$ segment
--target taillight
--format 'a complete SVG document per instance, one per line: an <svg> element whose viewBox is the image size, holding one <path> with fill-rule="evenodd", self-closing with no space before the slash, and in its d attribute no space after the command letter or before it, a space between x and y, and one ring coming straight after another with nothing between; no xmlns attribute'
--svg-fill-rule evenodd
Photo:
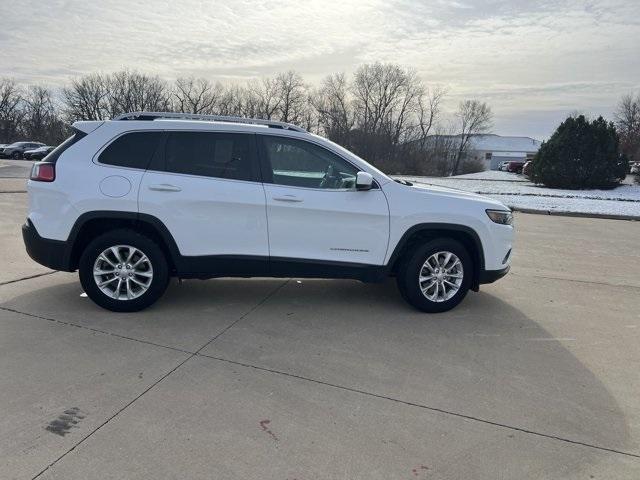
<svg viewBox="0 0 640 480"><path fill-rule="evenodd" d="M36 181L47 182L53 182L55 179L55 164L46 162L38 162L33 164L30 176L30 180Z"/></svg>

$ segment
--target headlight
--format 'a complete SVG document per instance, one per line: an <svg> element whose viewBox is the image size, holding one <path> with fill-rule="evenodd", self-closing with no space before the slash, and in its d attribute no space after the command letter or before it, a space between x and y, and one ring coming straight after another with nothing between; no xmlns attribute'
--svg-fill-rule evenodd
<svg viewBox="0 0 640 480"><path fill-rule="evenodd" d="M508 211L498 210L486 210L486 212L489 217L493 222L504 225L512 225L513 221L513 216L512 212Z"/></svg>

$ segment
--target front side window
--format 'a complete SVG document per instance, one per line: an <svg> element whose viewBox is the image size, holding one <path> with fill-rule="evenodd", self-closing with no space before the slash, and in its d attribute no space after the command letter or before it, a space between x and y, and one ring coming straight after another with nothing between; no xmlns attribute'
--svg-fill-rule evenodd
<svg viewBox="0 0 640 480"><path fill-rule="evenodd" d="M355 189L357 169L337 155L324 148L306 141L283 137L271 136L262 136L264 149L274 184L300 187L326 189Z"/></svg>
<svg viewBox="0 0 640 480"><path fill-rule="evenodd" d="M109 165L141 169L146 169L159 144L162 137L163 133L159 131L147 131L145 132L133 132L122 135L115 140L106 148L101 153L98 160L100 163Z"/></svg>
<svg viewBox="0 0 640 480"><path fill-rule="evenodd" d="M240 134L201 132L170 132L165 149L165 161L164 170L169 172L237 180L255 181L257 177L257 164L255 150L255 137L251 134Z"/></svg>

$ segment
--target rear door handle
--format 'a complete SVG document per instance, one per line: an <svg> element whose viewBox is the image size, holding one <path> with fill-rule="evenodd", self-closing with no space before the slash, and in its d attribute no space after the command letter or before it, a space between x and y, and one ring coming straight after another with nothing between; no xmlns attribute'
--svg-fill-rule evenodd
<svg viewBox="0 0 640 480"><path fill-rule="evenodd" d="M285 196L273 197L273 200L277 201L286 202L301 202L304 200L303 199L294 195L283 195Z"/></svg>
<svg viewBox="0 0 640 480"><path fill-rule="evenodd" d="M174 185L166 184L152 184L154 185L149 185L149 190L158 191L176 192L180 192L182 188Z"/></svg>

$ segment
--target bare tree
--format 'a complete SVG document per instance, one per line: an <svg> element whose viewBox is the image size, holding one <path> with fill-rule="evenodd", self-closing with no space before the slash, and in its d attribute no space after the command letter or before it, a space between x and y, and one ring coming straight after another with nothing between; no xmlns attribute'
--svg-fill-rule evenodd
<svg viewBox="0 0 640 480"><path fill-rule="evenodd" d="M318 120L318 125L321 132L330 139L342 145L347 146L350 144L350 134L355 122L355 118L351 99L349 96L349 88L346 76L342 73L329 75L322 80L320 88L311 96L311 102L316 111Z"/></svg>
<svg viewBox="0 0 640 480"><path fill-rule="evenodd" d="M21 125L23 132L27 138L44 142L48 144L56 144L63 140L67 133L65 125L60 118L55 104L54 104L52 92L47 88L40 86L30 86L25 96L25 100L24 114Z"/></svg>
<svg viewBox="0 0 640 480"><path fill-rule="evenodd" d="M218 113L218 104L224 93L223 86L219 83L213 84L206 79L189 77L190 78L178 78L174 85L172 93L174 110L183 113L210 114L214 114Z"/></svg>
<svg viewBox="0 0 640 480"><path fill-rule="evenodd" d="M157 76L151 76L133 71L124 70L113 74L109 77L108 88L108 108L110 118L122 113L138 111L163 111L169 109L170 101L167 84Z"/></svg>
<svg viewBox="0 0 640 480"><path fill-rule="evenodd" d="M293 71L289 71L280 74L275 78L278 97L277 115L281 121L292 123L302 123L308 112L308 92L307 87L302 78L299 74Z"/></svg>
<svg viewBox="0 0 640 480"><path fill-rule="evenodd" d="M356 116L361 129L367 132L378 132L385 131L395 134L403 129L408 114L415 111L418 98L424 93L424 87L413 71L404 69L397 65L376 63L363 65L356 71L352 88L355 99Z"/></svg>
<svg viewBox="0 0 640 480"><path fill-rule="evenodd" d="M264 119L272 119L277 116L277 113L281 105L282 101L280 94L280 86L276 78L265 78L258 82L250 82L247 87L245 95L247 107L251 106L250 108L253 112L251 116Z"/></svg>
<svg viewBox="0 0 640 480"><path fill-rule="evenodd" d="M242 115L243 109L244 99L246 95L244 86L233 85L225 89L218 101L218 112L220 115L235 116Z"/></svg>
<svg viewBox="0 0 640 480"><path fill-rule="evenodd" d="M369 160L377 164L397 162L397 145L406 141L410 132L418 106L419 100L424 93L424 86L415 73L393 64L376 63L363 65L356 70L351 88L354 98L353 105L358 133L353 145Z"/></svg>
<svg viewBox="0 0 640 480"><path fill-rule="evenodd" d="M436 87L432 89L425 89L424 94L420 96L418 100L417 123L418 139L420 147L424 150L428 137L436 125L441 111L441 103L447 91L441 87Z"/></svg>
<svg viewBox="0 0 640 480"><path fill-rule="evenodd" d="M616 125L620 138L622 153L626 154L630 161L640 161L640 92L635 98L631 93L623 96L618 105L615 113Z"/></svg>
<svg viewBox="0 0 640 480"><path fill-rule="evenodd" d="M491 129L493 116L491 109L486 103L475 100L466 100L460 103L456 116L458 121L459 135L459 143L454 164L450 175L455 175L459 169L461 161L469 146L469 140L474 135L485 133Z"/></svg>
<svg viewBox="0 0 640 480"><path fill-rule="evenodd" d="M0 142L5 143L17 140L19 135L19 126L22 116L22 94L20 89L14 80L5 78L0 79Z"/></svg>
<svg viewBox="0 0 640 480"><path fill-rule="evenodd" d="M65 106L64 109L66 115L71 122L79 120L104 120L109 118L108 98L109 92L109 83L108 78L100 74L89 74L72 80L71 85L62 89L62 95Z"/></svg>

